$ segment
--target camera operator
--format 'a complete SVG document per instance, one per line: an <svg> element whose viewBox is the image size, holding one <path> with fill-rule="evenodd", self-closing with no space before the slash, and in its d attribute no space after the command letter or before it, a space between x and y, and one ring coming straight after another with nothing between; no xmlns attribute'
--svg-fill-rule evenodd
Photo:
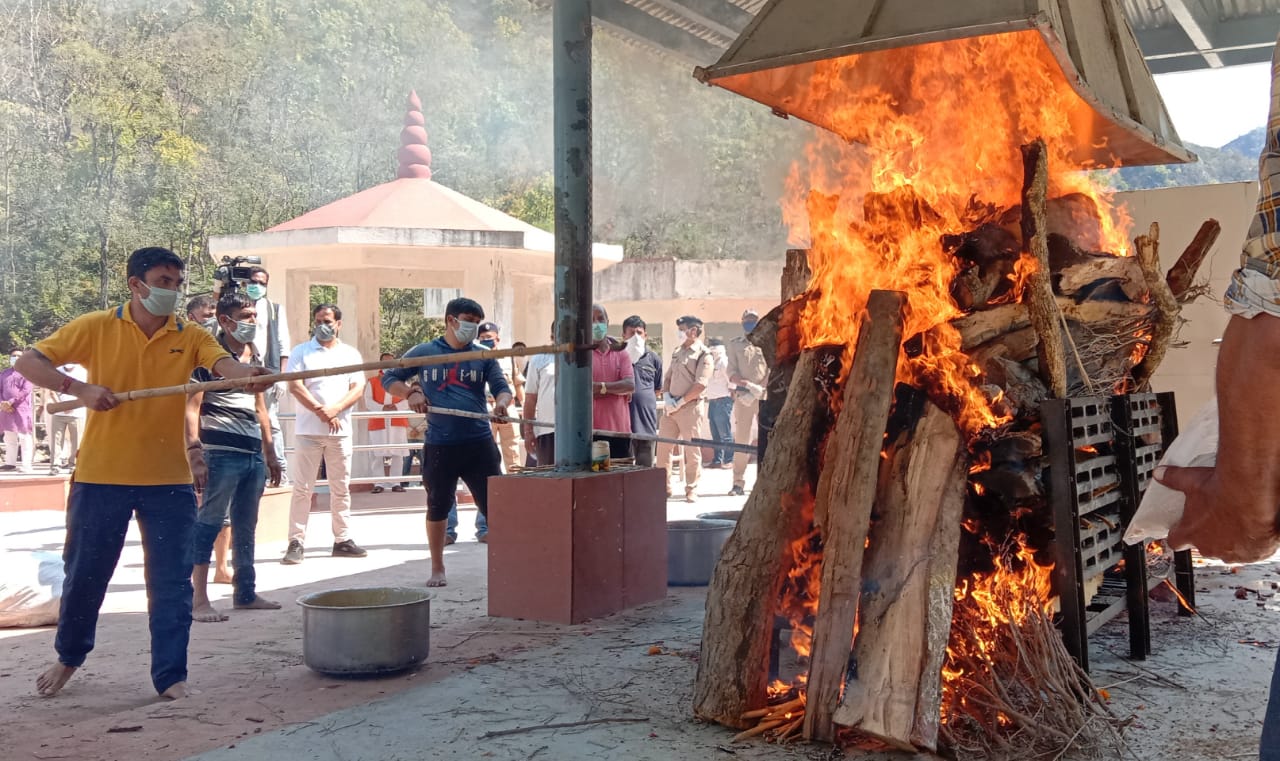
<svg viewBox="0 0 1280 761"><path fill-rule="evenodd" d="M226 267L227 280L217 279L215 283L215 294L226 292L228 283L234 284L235 290L243 290L255 303L258 329L253 340L254 347L267 369L272 373L281 373L286 366L291 342L282 304L267 299L269 273L261 266L249 266L247 281L240 281L235 275L242 271L240 267ZM281 389L278 383L264 394L267 404L276 461L282 474L286 473L286 460L284 454L284 439L281 432L278 414ZM287 482L287 474L282 479Z"/></svg>

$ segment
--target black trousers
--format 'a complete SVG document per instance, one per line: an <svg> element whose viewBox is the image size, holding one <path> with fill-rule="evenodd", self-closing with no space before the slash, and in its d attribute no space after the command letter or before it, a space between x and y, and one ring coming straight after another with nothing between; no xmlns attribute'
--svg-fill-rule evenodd
<svg viewBox="0 0 1280 761"><path fill-rule="evenodd" d="M470 492L480 513L487 516L487 483L489 477L501 474L501 460L498 447L491 437L473 441L450 445L424 445L423 483L428 493L427 497L428 521L445 521L454 505L458 480L462 479Z"/></svg>

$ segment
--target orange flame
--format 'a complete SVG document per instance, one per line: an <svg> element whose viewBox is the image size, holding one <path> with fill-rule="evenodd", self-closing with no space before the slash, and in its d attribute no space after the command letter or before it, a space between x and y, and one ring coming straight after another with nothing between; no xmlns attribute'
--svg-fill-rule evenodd
<svg viewBox="0 0 1280 761"><path fill-rule="evenodd" d="M940 244L942 236L967 232L1020 202L1023 168L1019 146L1043 137L1048 147L1050 198L1076 192L1093 200L1101 219L1067 221L1091 227L1079 244L1119 253L1126 249L1128 216L1112 207L1110 195L1086 173L1067 170L1078 166L1071 154L1080 139L1079 98L1050 62L1038 32L1028 31L933 43L913 54L911 67L895 67L893 51L867 53L821 62L807 97L819 99L833 131L856 139L852 146L828 132L819 132L790 174L784 212L794 240L808 239L813 277L801 328L804 347L826 344L854 345L869 292L875 288L907 292L904 336L924 336L924 353L900 363L898 380L926 388L956 414L962 429L971 434L1007 421L980 390L977 370L961 351L959 335L947 322L961 314L950 294L958 263ZM1025 256L1015 265L1014 282L1018 288L1035 265Z"/></svg>

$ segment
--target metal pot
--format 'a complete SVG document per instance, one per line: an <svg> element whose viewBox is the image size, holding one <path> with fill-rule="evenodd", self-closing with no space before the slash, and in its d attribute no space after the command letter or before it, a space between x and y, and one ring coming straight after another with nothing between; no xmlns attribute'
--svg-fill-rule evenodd
<svg viewBox="0 0 1280 761"><path fill-rule="evenodd" d="M687 586L699 586L709 584L722 547L737 525L734 521L700 519L668 522L668 585Z"/></svg>
<svg viewBox="0 0 1280 761"><path fill-rule="evenodd" d="M429 653L430 592L424 588L401 587L381 587L332 590L303 596L297 602L303 609L304 662L309 668L322 673L336 675L372 675L399 672L424 663Z"/></svg>
<svg viewBox="0 0 1280 761"><path fill-rule="evenodd" d="M736 523L739 519L742 511L740 510L719 511L697 514L696 518L704 520L720 520L731 521Z"/></svg>

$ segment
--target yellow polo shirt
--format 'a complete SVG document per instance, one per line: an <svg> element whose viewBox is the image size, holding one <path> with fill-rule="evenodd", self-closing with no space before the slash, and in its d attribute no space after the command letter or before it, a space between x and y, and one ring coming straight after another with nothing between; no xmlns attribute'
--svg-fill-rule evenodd
<svg viewBox="0 0 1280 761"><path fill-rule="evenodd" d="M87 314L75 319L33 347L55 365L75 363L87 368L88 382L118 392L188 383L195 367L211 368L218 360L229 355L207 331L172 316L149 340L130 315L130 303L111 309ZM119 485L156 485L191 484L192 478L186 457L184 427L186 395L179 394L124 402L108 412L89 410L80 446L74 478L76 482Z"/></svg>

